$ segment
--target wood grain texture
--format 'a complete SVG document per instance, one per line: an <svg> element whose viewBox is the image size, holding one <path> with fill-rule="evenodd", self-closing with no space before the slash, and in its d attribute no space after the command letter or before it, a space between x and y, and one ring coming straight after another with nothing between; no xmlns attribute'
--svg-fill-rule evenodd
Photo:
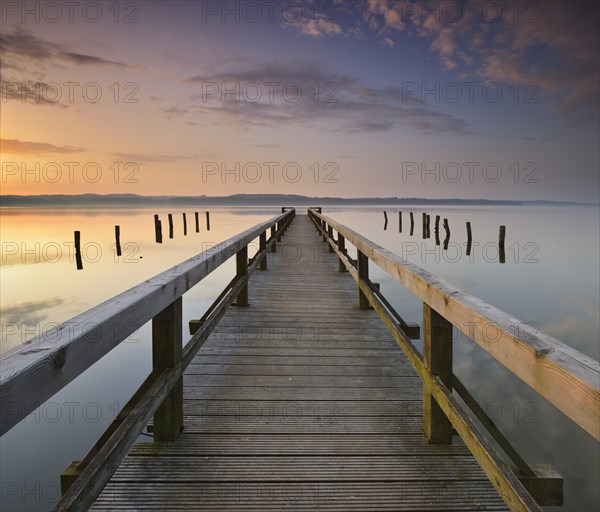
<svg viewBox="0 0 600 512"><path fill-rule="evenodd" d="M491 355L595 438L600 440L600 364L554 338L533 329L526 323L467 293L414 264L407 261L376 244L349 228L324 215L312 212L318 219L330 225L372 261L479 345Z"/></svg>
<svg viewBox="0 0 600 512"><path fill-rule="evenodd" d="M183 262L52 329L2 356L0 360L0 400L3 404L0 420L0 435L2 435L152 318L266 230L284 218L293 216L293 210L251 228Z"/></svg>
<svg viewBox="0 0 600 512"><path fill-rule="evenodd" d="M427 443L422 433L422 381L374 310L358 310L356 302L357 286L348 272L339 272L338 257L330 254L307 217L298 215L279 242L266 271L253 273L248 286L249 308L231 308L188 366L184 376L184 429L175 443L139 443L134 446L94 504L93 510L504 510L506 506L464 444L434 445Z"/></svg>

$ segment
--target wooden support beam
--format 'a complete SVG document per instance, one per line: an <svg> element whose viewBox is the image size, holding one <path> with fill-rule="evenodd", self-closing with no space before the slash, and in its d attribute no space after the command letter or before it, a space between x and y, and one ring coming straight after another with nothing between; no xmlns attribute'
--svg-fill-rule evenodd
<svg viewBox="0 0 600 512"><path fill-rule="evenodd" d="M276 226L271 226L270 231L270 239L272 240L271 251L272 252L276 252L276 241L277 243L276 234Z"/></svg>
<svg viewBox="0 0 600 512"><path fill-rule="evenodd" d="M247 246L246 245L236 253L236 274L238 278L246 278L248 274L248 250ZM242 288L237 296L236 303L235 305L238 307L248 307L248 284L246 283Z"/></svg>
<svg viewBox="0 0 600 512"><path fill-rule="evenodd" d="M266 230L259 235L259 252L265 253L264 254L260 262L259 269L260 270L267 270L267 261L266 246L267 248Z"/></svg>
<svg viewBox="0 0 600 512"><path fill-rule="evenodd" d="M367 282L369 278L368 258L365 254L358 250L357 253L357 263L358 279ZM367 298L360 288L360 285L358 291L358 309L369 309L370 304Z"/></svg>
<svg viewBox="0 0 600 512"><path fill-rule="evenodd" d="M338 246L338 250L343 254L345 254L346 250L345 245L345 239L339 232L338 234L338 238L337 242ZM346 272L346 267L342 258L340 256L338 259L338 271L342 272Z"/></svg>
<svg viewBox="0 0 600 512"><path fill-rule="evenodd" d="M426 369L433 375L439 377L450 391L452 387L452 325L427 304L423 302L423 362ZM452 444L452 425L431 394L431 390L424 386L423 395L423 431L428 441L433 444Z"/></svg>
<svg viewBox="0 0 600 512"><path fill-rule="evenodd" d="M153 371L160 375L165 369L172 369L181 362L182 354L182 298L180 297L152 318L152 337ZM175 441L183 427L183 381L181 377L154 414L154 442L166 442Z"/></svg>
<svg viewBox="0 0 600 512"><path fill-rule="evenodd" d="M169 238L172 239L174 235L173 230L173 217L171 213L168 214L169 232Z"/></svg>
<svg viewBox="0 0 600 512"><path fill-rule="evenodd" d="M329 240L334 241L333 234L333 228L330 226L328 226L327 232ZM328 249L330 253L334 253L334 249L332 245L330 244L328 244Z"/></svg>
<svg viewBox="0 0 600 512"><path fill-rule="evenodd" d="M71 486L75 481L82 471L79 467L81 461L74 461L60 474L61 495L64 495Z"/></svg>

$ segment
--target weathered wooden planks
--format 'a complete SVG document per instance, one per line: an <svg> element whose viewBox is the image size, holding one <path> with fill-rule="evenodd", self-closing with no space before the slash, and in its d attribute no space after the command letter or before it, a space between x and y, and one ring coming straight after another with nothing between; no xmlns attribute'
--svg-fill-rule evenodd
<svg viewBox="0 0 600 512"><path fill-rule="evenodd" d="M428 445L422 434L422 382L374 311L356 309L356 286L348 273L338 272L338 259L331 257L306 216L297 216L268 262L267 271L253 274L248 287L249 308L231 309L188 367L184 376L184 431L174 443L140 443L133 448L98 499L93 509L112 510L506 510L505 505L463 445Z"/></svg>

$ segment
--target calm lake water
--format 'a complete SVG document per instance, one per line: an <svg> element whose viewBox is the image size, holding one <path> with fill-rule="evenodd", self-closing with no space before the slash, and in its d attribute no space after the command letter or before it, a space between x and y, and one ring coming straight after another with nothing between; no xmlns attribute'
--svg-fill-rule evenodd
<svg viewBox="0 0 600 512"><path fill-rule="evenodd" d="M397 207L324 207L323 212L379 244L554 337L598 361L599 357L600 249L599 232L600 213L598 207L426 207L433 221L438 214L449 221L452 239L446 251L435 244L435 238L421 239L421 207L403 207L403 231L399 232ZM195 233L194 208L61 209L7 208L1 209L2 256L1 287L2 334L0 352L4 353L29 339L205 249L279 213L279 208L211 208L211 231L206 231L204 210L200 210L200 233ZM71 461L81 459L148 374L151 364L150 325L146 325L0 439L1 510L50 510L60 494L59 474ZM565 506L548 510L593 511L600 509L600 445L463 335L455 334L454 371L528 462L553 464L565 479ZM229 261L184 296L184 326L191 318L199 318L234 274L234 261ZM380 282L383 293L407 321L421 323L422 304L377 267L371 264L371 279ZM74 230L81 230L84 269L76 271L72 245ZM496 246L499 225L506 225L506 263L499 264ZM164 244L154 243L153 213L162 215ZM114 225L120 225L123 255L117 258L114 246ZM466 222L471 221L474 245L470 256L466 256ZM168 239L166 213L174 213L175 237ZM415 213L415 235L409 236L409 210ZM187 211L188 236L183 237L182 214ZM388 211L389 223L385 231L382 210Z"/></svg>

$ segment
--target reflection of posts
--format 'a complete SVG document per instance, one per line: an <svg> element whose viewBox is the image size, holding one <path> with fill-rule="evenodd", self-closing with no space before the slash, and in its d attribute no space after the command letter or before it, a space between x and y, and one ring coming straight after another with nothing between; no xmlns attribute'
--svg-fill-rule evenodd
<svg viewBox="0 0 600 512"><path fill-rule="evenodd" d="M499 262L503 264L505 263L505 226L500 225L499 230Z"/></svg>

